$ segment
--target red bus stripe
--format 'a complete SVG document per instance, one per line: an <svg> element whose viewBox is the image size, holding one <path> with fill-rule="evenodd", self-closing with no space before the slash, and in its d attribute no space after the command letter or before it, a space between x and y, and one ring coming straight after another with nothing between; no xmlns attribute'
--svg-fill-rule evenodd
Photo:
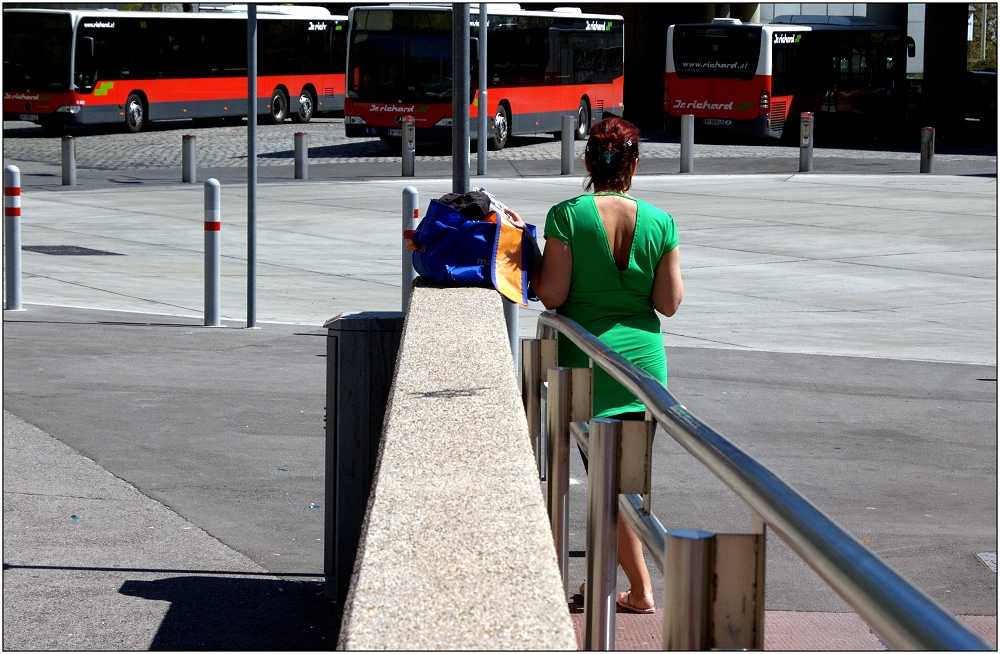
<svg viewBox="0 0 1000 654"><path fill-rule="evenodd" d="M415 230L404 230L403 235L404 239L408 240L412 238L415 232Z"/></svg>
<svg viewBox="0 0 1000 654"><path fill-rule="evenodd" d="M20 196L20 187L4 187L4 196Z"/></svg>
<svg viewBox="0 0 1000 654"><path fill-rule="evenodd" d="M221 231L221 222L213 222L205 221L204 226L205 231Z"/></svg>
<svg viewBox="0 0 1000 654"><path fill-rule="evenodd" d="M5 216L10 217L20 217L21 213L20 211L20 207L5 207Z"/></svg>

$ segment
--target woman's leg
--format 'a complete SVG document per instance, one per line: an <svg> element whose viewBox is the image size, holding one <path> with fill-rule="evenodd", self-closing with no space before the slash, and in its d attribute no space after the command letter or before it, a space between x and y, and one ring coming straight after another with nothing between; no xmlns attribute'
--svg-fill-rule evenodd
<svg viewBox="0 0 1000 654"><path fill-rule="evenodd" d="M618 523L618 560L630 583L631 589L628 593L624 592L618 594L618 601L637 609L646 609L651 608L655 605L651 583L647 568L644 561L642 544L624 518L620 517Z"/></svg>

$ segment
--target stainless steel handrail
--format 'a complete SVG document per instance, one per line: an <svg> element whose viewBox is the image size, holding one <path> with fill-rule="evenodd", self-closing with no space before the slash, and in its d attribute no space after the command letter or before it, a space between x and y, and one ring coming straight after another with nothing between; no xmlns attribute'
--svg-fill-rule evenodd
<svg viewBox="0 0 1000 654"><path fill-rule="evenodd" d="M552 338L557 331L575 344L599 366L639 398L664 430L741 497L786 544L823 579L893 648L937 650L993 650L985 642L928 596L910 583L776 475L685 409L660 382L628 361L569 318L547 311L539 315L537 325L538 338Z"/></svg>

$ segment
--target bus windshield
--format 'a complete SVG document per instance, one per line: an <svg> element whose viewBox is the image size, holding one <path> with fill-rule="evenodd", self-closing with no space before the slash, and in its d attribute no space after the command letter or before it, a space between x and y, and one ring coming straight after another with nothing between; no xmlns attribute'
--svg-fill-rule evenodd
<svg viewBox="0 0 1000 654"><path fill-rule="evenodd" d="M760 55L762 29L758 26L693 26L677 25L674 29L674 64L677 75L683 79L691 77L751 80L755 75Z"/></svg>
<svg viewBox="0 0 1000 654"><path fill-rule="evenodd" d="M452 97L452 57L451 12L431 11L383 11L357 11L348 60L351 66L348 76L347 95L353 100L376 102L449 102Z"/></svg>
<svg viewBox="0 0 1000 654"><path fill-rule="evenodd" d="M5 12L4 20L3 57L3 91L8 92L40 92L63 93L67 91L70 80L71 36L72 31L69 14L52 14Z"/></svg>

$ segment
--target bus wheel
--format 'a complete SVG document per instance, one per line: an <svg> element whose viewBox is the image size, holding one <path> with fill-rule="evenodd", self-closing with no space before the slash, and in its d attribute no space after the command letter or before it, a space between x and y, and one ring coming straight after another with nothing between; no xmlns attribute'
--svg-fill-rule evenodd
<svg viewBox="0 0 1000 654"><path fill-rule="evenodd" d="M285 93L280 89L275 89L272 94L270 113L271 120L274 124L279 125L283 123L288 116L289 101Z"/></svg>
<svg viewBox="0 0 1000 654"><path fill-rule="evenodd" d="M583 140L588 138L590 127L590 112L586 100L581 99L578 111L578 125L575 131L575 140Z"/></svg>
<svg viewBox="0 0 1000 654"><path fill-rule="evenodd" d="M128 132L133 133L139 133L144 127L146 121L144 107L141 97L135 93L131 93L127 99L125 107L125 122Z"/></svg>
<svg viewBox="0 0 1000 654"><path fill-rule="evenodd" d="M509 135L510 125L510 117L505 104L501 103L498 105L494 121L495 125L493 135L488 139L488 148L495 151L502 150L505 146Z"/></svg>
<svg viewBox="0 0 1000 654"><path fill-rule="evenodd" d="M299 108L297 112L293 113L291 117L293 122L298 123L306 123L310 121L314 114L315 108L315 103L311 91L304 89L301 93L299 99Z"/></svg>

